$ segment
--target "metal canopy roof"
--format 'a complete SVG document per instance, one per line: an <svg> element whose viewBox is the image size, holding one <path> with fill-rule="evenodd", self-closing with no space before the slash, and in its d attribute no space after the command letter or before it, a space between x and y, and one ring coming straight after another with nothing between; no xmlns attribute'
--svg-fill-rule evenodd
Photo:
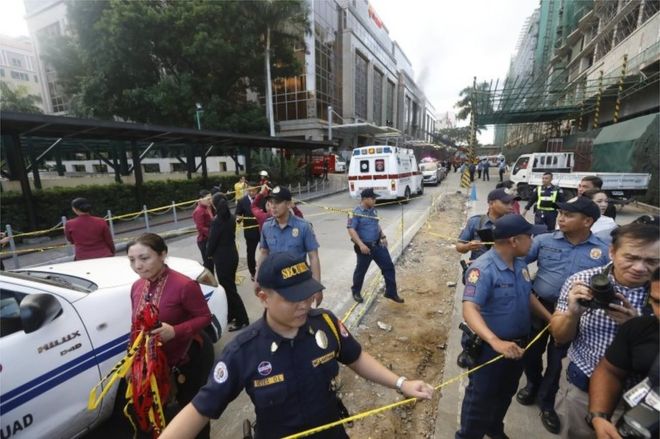
<svg viewBox="0 0 660 439"><path fill-rule="evenodd" d="M313 141L280 137L271 137L241 134L211 130L201 130L139 123L121 122L37 114L13 112L2 112L0 118L2 133L18 135L22 137L31 136L46 138L81 139L125 141L150 142L201 143L225 143L236 146L280 148L314 149L333 146L333 142L321 141Z"/></svg>

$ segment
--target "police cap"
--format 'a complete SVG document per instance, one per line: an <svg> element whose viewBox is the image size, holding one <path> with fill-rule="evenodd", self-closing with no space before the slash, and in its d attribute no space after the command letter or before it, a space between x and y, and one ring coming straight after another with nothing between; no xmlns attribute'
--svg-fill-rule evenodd
<svg viewBox="0 0 660 439"><path fill-rule="evenodd" d="M533 225L526 221L521 215L513 214L509 214L501 217L495 221L492 229L493 237L495 240L508 238L523 234L530 235L536 235L546 233L547 229L545 225Z"/></svg>
<svg viewBox="0 0 660 439"><path fill-rule="evenodd" d="M374 188L367 188L361 191L361 198L377 198L381 195L376 194L373 189Z"/></svg>
<svg viewBox="0 0 660 439"><path fill-rule="evenodd" d="M261 262L257 277L257 281L260 286L274 290L288 301L297 302L304 300L316 293L321 291L326 288L312 277L312 273L304 258L297 257L291 252L278 253L270 254Z"/></svg>
<svg viewBox="0 0 660 439"><path fill-rule="evenodd" d="M292 201L292 195L288 188L281 186L276 186L271 192L268 197L269 198L276 202L288 201Z"/></svg>
<svg viewBox="0 0 660 439"><path fill-rule="evenodd" d="M583 196L579 196L573 199L572 199L567 202L563 202L555 203L555 207L560 210L563 210L569 212L575 212L584 214L586 216L592 218L595 222L600 216L600 210L597 204L587 197Z"/></svg>

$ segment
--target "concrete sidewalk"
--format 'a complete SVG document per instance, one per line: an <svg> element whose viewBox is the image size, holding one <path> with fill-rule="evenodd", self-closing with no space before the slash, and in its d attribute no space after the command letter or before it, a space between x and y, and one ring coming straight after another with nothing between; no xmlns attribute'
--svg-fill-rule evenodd
<svg viewBox="0 0 660 439"><path fill-rule="evenodd" d="M453 383L441 390L442 394L439 404L436 420L435 439L448 439L453 438L460 425L460 412L463 399L469 378L465 377L458 383ZM559 437L548 433L540 423L539 410L536 406L522 406L513 399L504 421L506 434L513 438L555 439ZM461 269L457 265L456 274L457 287L455 293L455 299L450 332L447 339L447 346L444 369L443 382L466 371L457 366L456 359L461 350L460 343L461 331L457 328L462 319L462 304L463 286L460 279ZM477 200L468 202L466 206L466 218L473 215L485 213L488 207L486 199L488 194L499 181L497 177L488 182L476 181ZM458 190L458 180L452 178L451 182L455 182ZM470 190L460 189L469 195ZM531 220L529 214L527 219ZM523 376L521 383L525 380Z"/></svg>

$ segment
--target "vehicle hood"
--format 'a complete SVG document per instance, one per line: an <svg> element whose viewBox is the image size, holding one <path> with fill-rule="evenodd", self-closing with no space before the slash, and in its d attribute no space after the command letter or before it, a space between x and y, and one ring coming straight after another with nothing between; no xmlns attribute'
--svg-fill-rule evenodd
<svg viewBox="0 0 660 439"><path fill-rule="evenodd" d="M27 271L46 272L69 275L86 279L96 284L100 290L123 285L130 285L138 279L138 275L131 269L127 255L115 257L101 258L80 261L76 261L54 264L49 264L18 270L11 270L16 272ZM169 267L195 280L203 272L203 266L196 261L187 259L168 256L165 262Z"/></svg>

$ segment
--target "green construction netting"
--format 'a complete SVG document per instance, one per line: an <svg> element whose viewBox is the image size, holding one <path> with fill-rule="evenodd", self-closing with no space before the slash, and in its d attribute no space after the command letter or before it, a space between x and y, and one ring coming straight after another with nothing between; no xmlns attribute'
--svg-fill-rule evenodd
<svg viewBox="0 0 660 439"><path fill-rule="evenodd" d="M660 116L656 114L643 116L603 128L594 140L592 156L592 168L602 172L651 172L651 169L645 170L643 164L651 164L657 162L658 138L658 120Z"/></svg>

